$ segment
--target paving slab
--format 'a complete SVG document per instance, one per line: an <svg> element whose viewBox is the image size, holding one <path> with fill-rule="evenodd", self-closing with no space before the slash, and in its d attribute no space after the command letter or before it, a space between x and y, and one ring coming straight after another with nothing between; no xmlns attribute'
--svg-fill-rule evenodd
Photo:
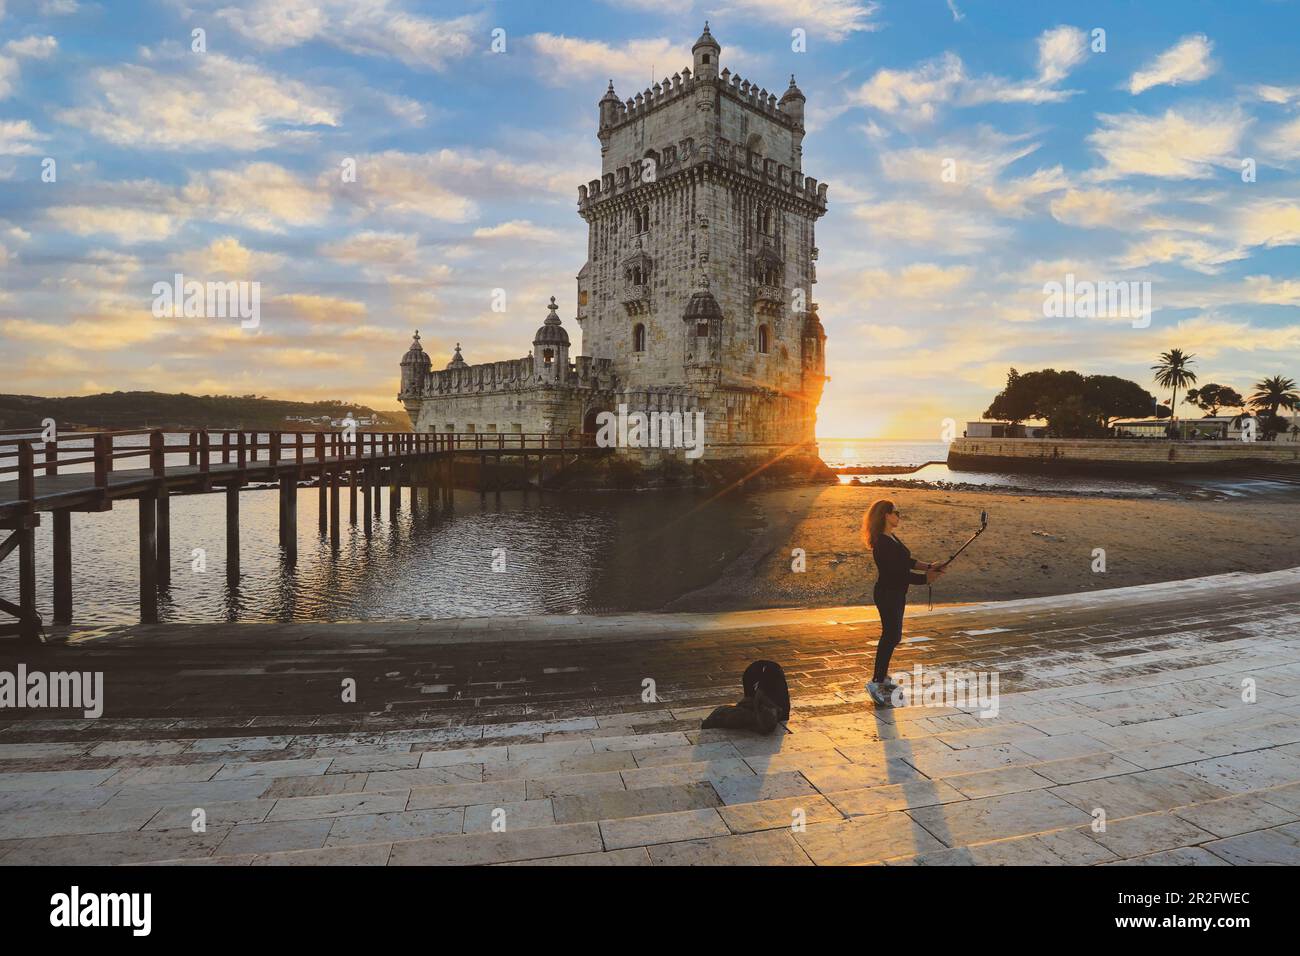
<svg viewBox="0 0 1300 956"><path fill-rule="evenodd" d="M440 808L438 809L348 815L334 818L323 843L327 848L358 844L384 843L463 832L465 812L460 808Z"/></svg>
<svg viewBox="0 0 1300 956"><path fill-rule="evenodd" d="M642 846L729 835L730 831L715 809L698 809L599 821L600 834L606 849Z"/></svg>
<svg viewBox="0 0 1300 956"><path fill-rule="evenodd" d="M655 845L647 848L652 864L658 866L812 866L812 860L789 832L773 830Z"/></svg>
<svg viewBox="0 0 1300 956"><path fill-rule="evenodd" d="M603 850L599 826L595 822L547 827L429 838L393 844L387 865L478 865L547 858L565 855L594 853Z"/></svg>
<svg viewBox="0 0 1300 956"><path fill-rule="evenodd" d="M1091 816L1045 789L913 809L906 811L946 846L992 841L1004 838L1063 828L1089 822Z"/></svg>

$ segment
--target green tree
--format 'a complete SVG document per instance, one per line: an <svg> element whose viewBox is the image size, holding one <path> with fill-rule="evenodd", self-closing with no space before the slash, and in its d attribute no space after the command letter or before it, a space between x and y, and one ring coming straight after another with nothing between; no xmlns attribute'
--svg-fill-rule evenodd
<svg viewBox="0 0 1300 956"><path fill-rule="evenodd" d="M1194 356L1185 354L1179 349L1175 348L1160 354L1158 364L1151 367L1155 374L1155 382L1163 387L1172 389L1172 396L1170 404L1171 413L1176 412L1178 390L1196 382L1198 377L1190 369L1190 365L1194 360Z"/></svg>
<svg viewBox="0 0 1300 956"><path fill-rule="evenodd" d="M1135 382L1111 375L1088 375L1085 380L1087 404L1100 414L1102 429L1109 429L1114 422L1124 419L1142 417L1149 414L1155 403L1155 397Z"/></svg>
<svg viewBox="0 0 1300 956"><path fill-rule="evenodd" d="M1278 415L1279 408L1294 410L1300 407L1300 394L1296 390L1297 386L1295 380L1278 375L1264 379L1254 385L1256 391L1248 399L1249 405L1259 413L1262 419L1261 428L1265 440L1270 440L1287 427L1287 422Z"/></svg>
<svg viewBox="0 0 1300 956"><path fill-rule="evenodd" d="M1221 408L1243 408L1244 398L1233 388L1212 383L1207 383L1202 386L1188 390L1185 397L1185 401L1198 407L1212 416L1217 416Z"/></svg>
<svg viewBox="0 0 1300 956"><path fill-rule="evenodd" d="M1017 423L1033 419L1046 420L1050 434L1057 437L1095 437L1103 435L1114 420L1148 414L1156 399L1136 383L1113 376L1103 375L1085 376L1075 371L1048 369L1020 374L1013 368L1008 375L1006 387L995 397L984 414L985 418Z"/></svg>

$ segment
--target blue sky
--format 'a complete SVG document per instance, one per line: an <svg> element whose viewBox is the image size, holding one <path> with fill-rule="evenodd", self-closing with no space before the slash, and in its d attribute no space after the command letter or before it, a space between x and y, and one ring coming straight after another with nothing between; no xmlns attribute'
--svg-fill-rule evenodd
<svg viewBox="0 0 1300 956"><path fill-rule="evenodd" d="M830 210L818 226L819 280L813 294L830 339L820 435L935 438L943 420L977 418L1012 366L1123 374L1151 387L1149 365L1170 346L1195 352L1200 378L1245 390L1266 374L1300 378L1300 69L1295 65L1300 16L1295 2L1035 2L792 0L419 3L396 0L201 0L103 4L73 0L0 0L0 330L5 391L55 395L133 388L356 400L396 408L397 363L415 327L438 362L460 341L471 363L524 356L554 294L570 329L587 236L575 209L577 186L599 173L596 103L611 76L624 98L687 65L704 18L723 47L722 64L779 94L793 71L809 102L804 172L830 184ZM260 281L262 325L251 331L231 320L154 318L151 287L178 272L191 279ZM1146 329L1124 319L1044 318L1043 285L1072 273L1082 281L1151 281L1154 312ZM506 290L506 312L492 311L492 289ZM206 51L192 50L192 29L205 30ZM344 161L356 161L356 182L341 181ZM56 181L41 181L45 159L55 160ZM504 30L505 52L492 52L493 30ZM1254 160L1255 182L1243 182L1242 160ZM805 31L806 51L792 50L793 30Z"/></svg>

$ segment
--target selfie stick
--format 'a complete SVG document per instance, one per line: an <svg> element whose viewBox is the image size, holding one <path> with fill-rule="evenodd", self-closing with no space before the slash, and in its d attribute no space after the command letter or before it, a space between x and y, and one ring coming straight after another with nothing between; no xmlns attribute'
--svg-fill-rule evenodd
<svg viewBox="0 0 1300 956"><path fill-rule="evenodd" d="M985 531L988 523L986 511L981 511L980 519L981 523L980 527L950 558L939 566L941 568L946 567ZM932 585L927 585L929 596L929 605L931 610L933 609L932 592Z"/></svg>

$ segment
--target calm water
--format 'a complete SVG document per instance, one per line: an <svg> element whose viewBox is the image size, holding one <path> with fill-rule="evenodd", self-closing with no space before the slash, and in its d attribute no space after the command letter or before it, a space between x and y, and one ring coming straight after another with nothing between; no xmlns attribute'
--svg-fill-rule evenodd
<svg viewBox="0 0 1300 956"><path fill-rule="evenodd" d="M569 493L508 492L483 498L475 491L457 491L453 508L430 519L424 506L413 520L407 489L396 523L389 520L387 491L382 493L384 514L370 539L347 523L347 489L342 494L342 539L338 555L318 533L317 489L299 488L298 561L290 568L281 559L277 532L278 496L273 489L247 489L241 493L241 578L236 588L226 585L224 494L172 497L172 584L160 598L160 619L173 622L394 619L651 610L714 580L747 545L760 519L742 496L713 500L695 492ZM137 505L120 500L111 512L72 515L74 615L80 623L127 623L138 619ZM1104 477L957 471L936 463L903 478L1130 495L1168 493L1172 483ZM937 441L825 440L821 445L823 459L835 465L915 465L946 458L947 445ZM38 594L44 616L51 620L51 522L47 515L38 531ZM1199 484L1227 496L1254 493L1260 483L1218 477ZM0 594L16 592L17 560L0 563ZM498 553L505 570L493 571L494 551ZM142 460L118 463L120 468L144 466ZM892 476L864 476L868 482Z"/></svg>
<svg viewBox="0 0 1300 956"><path fill-rule="evenodd" d="M742 498L710 501L692 493L571 494L507 492L482 499L476 491L457 492L453 509L430 522L424 510L413 520L406 490L397 522L390 524L387 490L383 492L383 515L370 539L348 525L346 489L341 499L342 539L337 556L318 534L317 489L298 489L298 560L292 569L282 563L277 534L278 493L250 488L241 493L241 579L236 589L226 587L224 494L172 496L172 584L160 601L160 620L173 622L404 619L523 614L650 610L712 580L748 544L757 516ZM138 621L137 504L120 500L111 512L72 515L74 619L81 624ZM38 592L42 615L51 620L51 523L47 518L38 531ZM16 560L0 564L0 594L16 591ZM497 548L505 570L492 570Z"/></svg>

